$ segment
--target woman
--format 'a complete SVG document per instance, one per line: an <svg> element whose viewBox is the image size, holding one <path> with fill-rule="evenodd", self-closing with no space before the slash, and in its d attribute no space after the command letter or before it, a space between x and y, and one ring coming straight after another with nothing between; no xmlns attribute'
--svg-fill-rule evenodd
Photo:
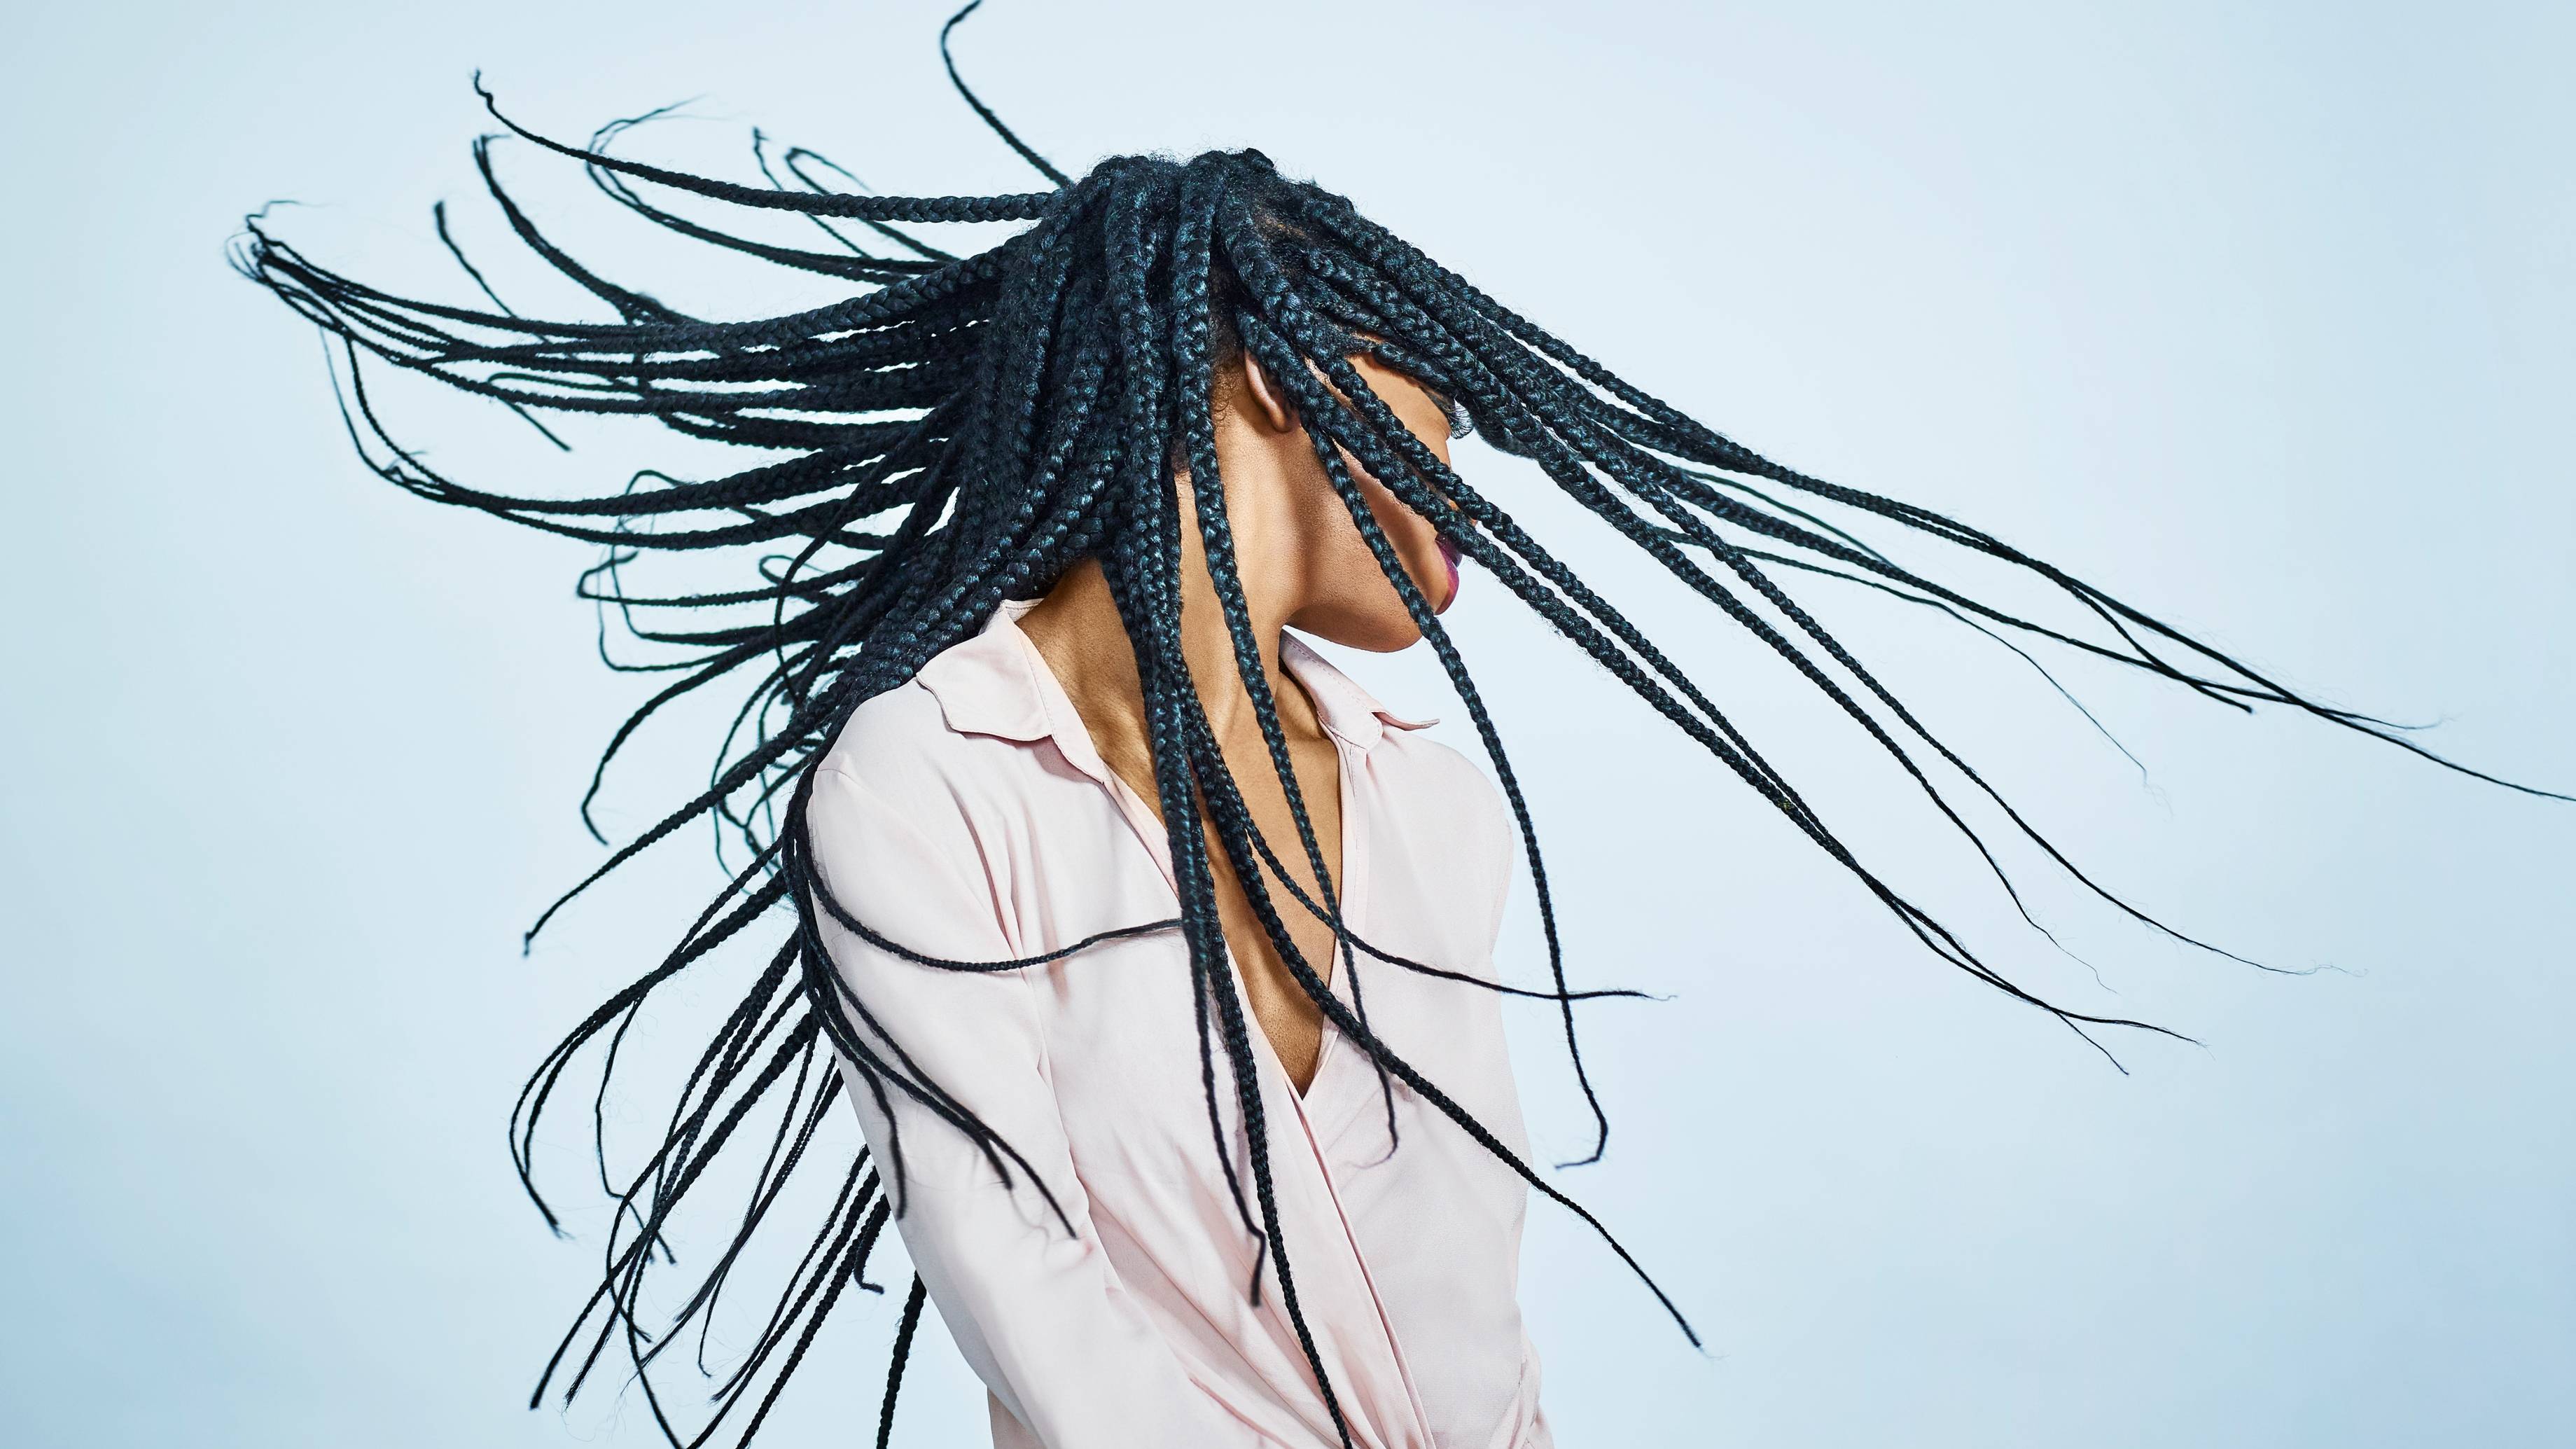
<svg viewBox="0 0 2576 1449"><path fill-rule="evenodd" d="M609 155L623 122L576 149L515 127L656 225L832 281L838 301L749 323L697 320L592 271L545 238L477 160L513 229L616 319L568 323L397 297L327 271L252 220L241 266L332 336L346 359L352 428L379 473L413 491L605 546L585 589L632 620L697 609L713 623L635 632L687 651L681 676L636 715L756 665L758 675L710 787L614 854L599 875L703 815L739 832L752 856L666 959L582 1023L532 1077L514 1127L523 1180L539 1119L576 1051L604 1036L609 1056L649 994L760 922L793 922L681 1087L662 1146L623 1189L603 1282L546 1374L573 1392L620 1339L658 1416L652 1361L700 1320L848 1096L868 1144L847 1160L825 1221L703 1427L660 1420L675 1442L753 1431L894 1222L913 1263L878 1439L926 1301L989 1387L996 1444L1526 1446L1549 1443L1513 1281L1525 1192L1573 1206L1527 1164L1496 997L1541 995L1575 1028L1539 846L1501 739L1440 619L1469 560L1698 742L1944 959L2077 1030L2159 1027L2066 1011L2021 991L1859 861L1701 685L1449 462L1465 431L1522 458L1768 649L1909 772L1975 851L1987 847L1950 799L1961 781L2098 892L1788 594L1783 569L1869 585L2003 638L2018 632L2148 670L2236 707L2278 703L2425 754L2375 719L2315 703L1965 523L1784 469L1652 398L1257 152L1108 159L1077 180L1058 171L976 106L1055 189L987 198L875 197L826 188L827 162L786 151L763 189L708 180ZM650 415L687 436L763 450L763 462L704 482L647 472L614 494L566 500L491 493L443 475L386 435L364 380L370 362L433 376L520 410ZM1427 642L1448 674L1497 783L1358 689L1289 631L1378 652ZM643 1285L675 1211L731 1145L749 1158L749 1200L731 1244L649 1333ZM1853 530L1876 525L2027 570L2072 605L2055 623L2000 611L1897 561ZM1534 888L1554 980L1539 993L1495 982L1490 958L1517 842ZM641 553L771 546L756 582L645 595L624 577ZM672 192L812 223L823 240L741 235L667 206ZM984 249L952 254L916 228L1000 221L1018 229Z"/></svg>
<svg viewBox="0 0 2576 1449"><path fill-rule="evenodd" d="M1226 1032L1254 1078L1211 1148L1186 941L1167 932L1066 949L1119 926L1171 916L1184 891L1160 800L1146 695L1109 571L1096 556L1076 563L1037 601L1003 604L981 629L857 708L811 772L802 821L819 881L870 933L952 961L1055 958L1014 972L929 971L829 915L821 934L880 1054L894 1052L1009 1144L1032 1189L1019 1193L928 1106L891 1093L861 1103L879 1162L902 1146L905 1245L943 1319L992 1393L996 1444L1311 1444L1538 1444L1548 1442L1515 1299L1522 1182L1403 1083L1383 1084L1298 979L1315 978L1356 1021L1522 1152L1495 997L1453 980L1341 962L1330 917L1289 903L1333 899L1349 935L1443 971L1485 974L1511 873L1510 816L1472 764L1374 702L1287 629L1366 649L1397 649L1419 637L1401 596L1375 564L1282 390L1238 347L1217 362L1212 431L1226 529L1255 663L1240 670L1190 493L1179 491L1179 645L1206 751L1242 796L1220 808L1285 853L1273 876L1209 859L1215 916L1236 973L1221 985ZM1357 468L1352 474L1417 594L1443 608L1458 584L1435 529ZM1226 1177L1244 1119L1262 1124L1270 1150L1255 1189L1289 1249L1275 1295L1255 1296L1257 1247ZM1447 451L1448 417L1421 386L1363 356L1354 368L1436 456ZM1204 799L1193 832L1221 832ZM1268 724L1288 764L1274 770Z"/></svg>

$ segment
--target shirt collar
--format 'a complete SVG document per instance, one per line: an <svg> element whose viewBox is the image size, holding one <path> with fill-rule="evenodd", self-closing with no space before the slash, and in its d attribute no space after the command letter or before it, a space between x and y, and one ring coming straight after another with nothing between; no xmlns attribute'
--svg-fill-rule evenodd
<svg viewBox="0 0 2576 1449"><path fill-rule="evenodd" d="M921 668L917 678L940 702L944 721L953 730L1027 742L1051 738L1068 760L1092 775L1104 772L1097 751L1063 687L1016 621L1035 601L1006 601L977 635L942 652ZM1325 730L1363 752L1377 745L1388 726L1406 730L1424 728L1437 720L1405 718L1386 708L1311 647L1291 633L1282 640L1282 665L1309 692Z"/></svg>

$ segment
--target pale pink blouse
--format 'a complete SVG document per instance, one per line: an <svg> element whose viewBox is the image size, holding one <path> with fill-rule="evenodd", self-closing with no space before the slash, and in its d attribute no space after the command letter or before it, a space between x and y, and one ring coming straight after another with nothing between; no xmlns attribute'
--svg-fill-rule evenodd
<svg viewBox="0 0 2576 1449"><path fill-rule="evenodd" d="M919 1070L979 1115L1040 1173L1077 1230L1071 1237L1022 1176L1011 1191L963 1135L891 1088L909 1194L899 1231L932 1302L989 1392L998 1449L1330 1447L1337 1436L1271 1277L1257 1307L1246 1294L1256 1251L1229 1195L1209 1127L1186 952L1176 930L1110 942L1047 965L994 974L956 973L906 962L827 921L827 946L846 980ZM1104 930L1177 914L1165 832L1149 806L1102 762L1068 697L1006 605L981 632L935 657L913 681L860 706L816 773L808 815L816 862L838 898L880 935L942 959L995 960L1041 954ZM1516 1303L1525 1185L1436 1109L1396 1082L1393 1153L1378 1079L1364 1055L1327 1025L1318 1070L1302 1099L1252 1024L1281 1216L1301 1306L1361 1449L1542 1449L1551 1442L1539 1405L1539 1370ZM1340 759L1343 910L1355 933L1391 954L1485 978L1513 870L1512 829L1497 791L1463 755L1423 737L1292 636L1282 661L1313 699ZM1357 974L1371 1027L1517 1152L1525 1141L1495 993L1359 956ZM883 1110L853 1073L851 1095L880 1164L891 1160ZM1222 1055L1218 1088L1247 1198L1252 1188Z"/></svg>

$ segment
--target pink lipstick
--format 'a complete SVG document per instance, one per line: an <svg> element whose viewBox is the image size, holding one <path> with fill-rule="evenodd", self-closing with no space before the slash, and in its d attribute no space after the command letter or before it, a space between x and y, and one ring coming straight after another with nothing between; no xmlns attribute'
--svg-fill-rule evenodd
<svg viewBox="0 0 2576 1449"><path fill-rule="evenodd" d="M1436 613L1445 611L1455 599L1460 585L1459 559L1460 554L1455 544L1444 536L1438 540L1439 550L1446 570L1447 586L1442 603Z"/></svg>

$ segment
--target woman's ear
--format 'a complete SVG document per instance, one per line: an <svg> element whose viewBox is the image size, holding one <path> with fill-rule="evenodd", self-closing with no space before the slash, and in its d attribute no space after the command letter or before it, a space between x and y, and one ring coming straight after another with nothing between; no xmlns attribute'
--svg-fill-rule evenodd
<svg viewBox="0 0 2576 1449"><path fill-rule="evenodd" d="M1249 350L1245 348L1239 355L1244 378L1244 393L1252 415L1271 432L1286 433L1294 427L1296 420L1284 397Z"/></svg>

